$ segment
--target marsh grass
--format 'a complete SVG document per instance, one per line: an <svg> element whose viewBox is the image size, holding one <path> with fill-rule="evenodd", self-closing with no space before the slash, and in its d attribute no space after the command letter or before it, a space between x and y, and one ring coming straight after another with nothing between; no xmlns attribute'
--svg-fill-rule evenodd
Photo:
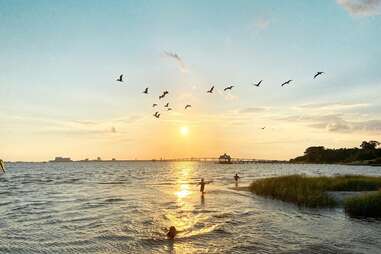
<svg viewBox="0 0 381 254"><path fill-rule="evenodd" d="M357 197L353 197L346 200L344 206L346 213L353 217L381 217L381 191L377 191L379 192L367 194Z"/></svg>
<svg viewBox="0 0 381 254"><path fill-rule="evenodd" d="M256 194L280 200L297 204L298 206L315 207L333 207L337 205L336 201L325 192L330 191L373 191L381 188L381 177L351 175L328 177L315 177L299 175L291 175L289 176L284 176L262 179L255 181L250 185L250 190Z"/></svg>

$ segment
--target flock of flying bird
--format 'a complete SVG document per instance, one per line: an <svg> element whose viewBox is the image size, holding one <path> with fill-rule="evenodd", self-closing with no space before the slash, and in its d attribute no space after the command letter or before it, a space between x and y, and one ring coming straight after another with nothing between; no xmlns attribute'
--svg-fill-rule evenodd
<svg viewBox="0 0 381 254"><path fill-rule="evenodd" d="M159 94L159 100L163 99L169 93L166 89L160 96ZM281 88L282 87L291 83L294 80L288 80L281 84ZM119 82L124 82L123 78L123 74L122 74L115 80ZM315 79L319 76L325 73L320 71L314 75L313 79ZM223 90L223 91L232 90L234 86L232 84L231 86L225 87ZM152 115L156 118L160 118L161 113L160 115L159 111L157 111ZM168 110L166 111L171 111L172 109L173 108L169 107L169 103L167 103L163 106ZM213 86L208 90L205 92L212 94L215 87ZM264 80L260 80L258 83L254 83L253 85L259 87L263 81ZM149 94L149 89L148 87L142 92L145 94ZM192 107L192 105L188 104L183 108L186 110ZM159 104L155 103L151 106L154 108L158 106L158 105ZM264 129L265 127L261 128Z"/></svg>

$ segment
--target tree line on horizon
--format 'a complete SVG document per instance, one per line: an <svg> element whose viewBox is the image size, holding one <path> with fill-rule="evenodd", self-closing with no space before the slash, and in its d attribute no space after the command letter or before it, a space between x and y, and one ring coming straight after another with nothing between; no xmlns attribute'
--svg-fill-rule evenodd
<svg viewBox="0 0 381 254"><path fill-rule="evenodd" d="M361 163L368 162L368 164L381 164L381 149L378 148L381 144L379 141L370 140L372 141L364 141L360 144L360 148L357 147L353 148L344 148L334 149L326 148L323 146L316 146L308 147L305 151L303 156L300 156L290 160L290 162L295 163L352 163L357 162Z"/></svg>

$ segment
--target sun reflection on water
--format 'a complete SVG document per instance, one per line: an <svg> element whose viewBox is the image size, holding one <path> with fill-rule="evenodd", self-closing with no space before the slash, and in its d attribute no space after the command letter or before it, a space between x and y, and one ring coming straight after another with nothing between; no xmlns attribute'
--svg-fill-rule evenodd
<svg viewBox="0 0 381 254"><path fill-rule="evenodd" d="M191 192L190 190L189 192L189 185L187 184L181 184L180 187L180 191L178 191L175 193L177 197L181 199L182 198L184 198L188 196Z"/></svg>

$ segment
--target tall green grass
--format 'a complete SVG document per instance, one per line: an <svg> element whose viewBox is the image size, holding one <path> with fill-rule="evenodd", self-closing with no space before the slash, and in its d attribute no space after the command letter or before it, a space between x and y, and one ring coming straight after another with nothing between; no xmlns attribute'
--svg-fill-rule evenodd
<svg viewBox="0 0 381 254"><path fill-rule="evenodd" d="M381 217L381 191L378 192L369 194L365 194L361 196L357 197L353 197L346 200L344 205L345 209L345 210L350 216L357 217Z"/></svg>
<svg viewBox="0 0 381 254"><path fill-rule="evenodd" d="M313 207L333 207L337 205L335 200L326 193L328 191L371 191L381 188L381 177L350 175L330 177L316 177L297 175L292 175L288 176L284 176L262 179L255 181L250 185L250 190L259 195L294 203L300 206Z"/></svg>

